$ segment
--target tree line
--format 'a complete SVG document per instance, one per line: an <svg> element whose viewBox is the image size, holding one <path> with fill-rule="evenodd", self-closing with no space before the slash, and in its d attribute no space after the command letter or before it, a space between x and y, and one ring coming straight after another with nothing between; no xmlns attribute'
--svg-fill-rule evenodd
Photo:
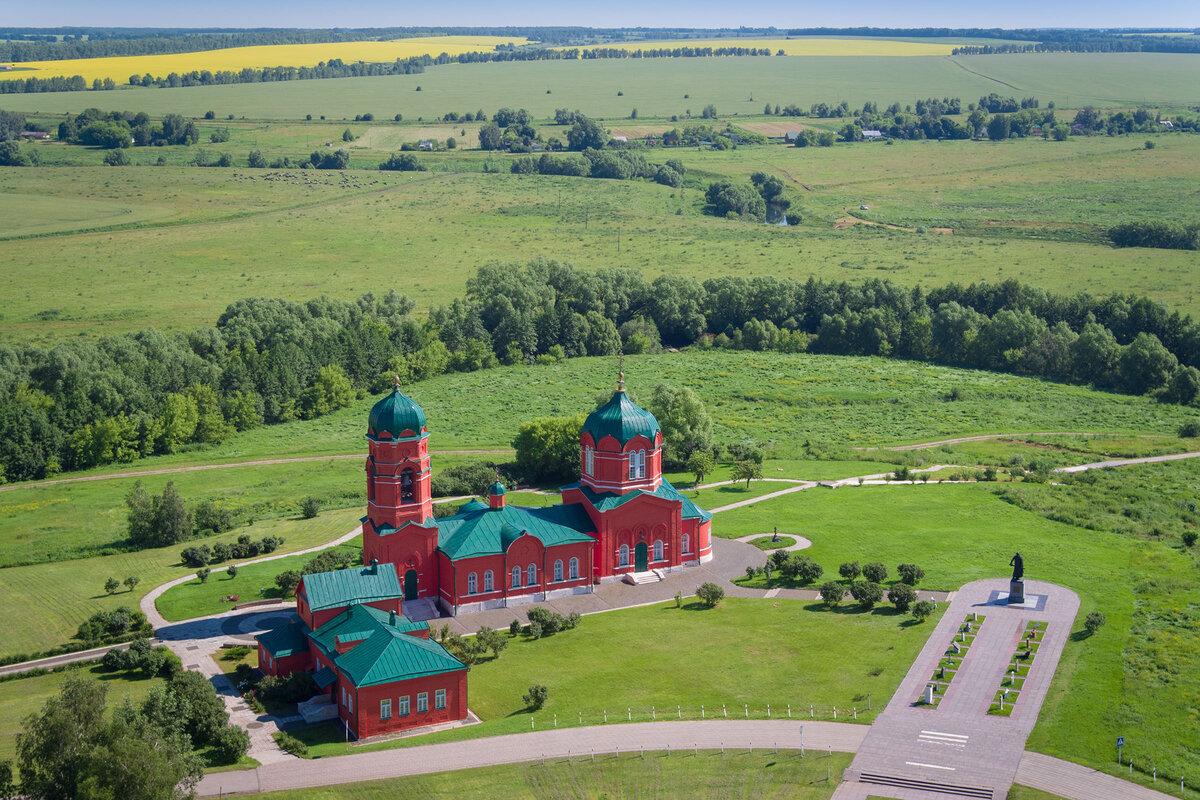
<svg viewBox="0 0 1200 800"><path fill-rule="evenodd" d="M248 298L233 302L212 327L170 334L150 329L92 341L72 340L53 345L0 346L0 463L8 480L40 479L55 472L170 452L214 442L260 424L320 416L349 404L359 393L384 391L394 374L407 383L444 373L563 358L657 351L662 346L703 345L741 349L885 356L1037 376L1193 404L1200 389L1200 324L1144 296L1057 295L1016 282L908 288L877 279L858 284L728 276L703 281L669 273L650 280L635 270L611 268L588 272L557 261L540 259L521 265L494 262L482 265L467 283L465 296L431 310L426 320L414 320L412 300L393 291L381 299L369 293L355 301Z"/></svg>

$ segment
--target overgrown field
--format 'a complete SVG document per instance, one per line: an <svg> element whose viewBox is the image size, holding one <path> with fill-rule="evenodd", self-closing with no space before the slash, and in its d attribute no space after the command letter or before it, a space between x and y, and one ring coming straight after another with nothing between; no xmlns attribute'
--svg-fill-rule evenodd
<svg viewBox="0 0 1200 800"><path fill-rule="evenodd" d="M1055 292L1138 292L1185 311L1200 311L1193 275L1200 261L1196 251L1113 248L1103 242L1108 226L1140 219L1185 219L1200 172L1200 136L1160 136L1155 150L1140 149L1140 138L1076 137L1067 142L905 142L802 149L777 145L721 152L650 151L650 160L680 157L690 172L682 190L645 182L507 174L511 157L498 158L499 175L481 174L486 157L482 153L420 155L432 170L418 173L279 171L179 168L50 167L0 170L0 208L12 211L0 229L0 245L7 270L0 283L8 301L0 319L0 337L13 341L123 331L148 326L188 329L211 323L234 299L253 295L306 299L323 294L346 299L395 288L417 300L419 314L463 294L467 277L489 259L558 258L586 268L624 266L655 276L667 271L703 278L733 274L860 281L873 276L921 286L1011 278ZM705 186L722 177L743 181L758 169L780 176L803 225L782 227L719 219L703 213ZM233 128L227 149L243 161L250 149L304 157L347 127L392 149L406 127L248 124ZM177 165L192 157L195 147L133 149L131 158L143 164L162 156ZM44 150L50 157L100 159L100 153L57 144ZM355 149L351 166L375 167L387 150ZM37 218L20 212L33 204Z"/></svg>
<svg viewBox="0 0 1200 800"><path fill-rule="evenodd" d="M77 112L102 100L155 114L176 113L198 117L209 110L256 119L352 118L367 111L382 119L401 112L406 119L439 118L448 111L525 107L539 117L551 116L556 107L579 108L594 116L621 120L637 107L641 115L664 116L715 104L722 114L758 114L765 103L808 105L845 99L857 105L869 99L884 104L926 97L961 96L965 102L998 90L1055 101L1060 106L1158 104L1184 106L1199 100L1194 78L1200 56L1147 53L1104 54L1044 53L976 56L822 56L625 59L458 64L432 67L423 74L163 89L129 88L116 93L77 92L10 95L4 106L26 112Z"/></svg>
<svg viewBox="0 0 1200 800"><path fill-rule="evenodd" d="M628 755L605 755L590 759L556 760L458 771L403 778L265 794L260 796L272 800L388 800L395 797L440 797L452 794L464 800L523 800L546 797L569 797L581 800L639 800L646 797L683 796L697 800L823 800L832 794L852 757L847 754L828 755L809 752L803 759L799 753L731 750L724 754L719 752Z"/></svg>

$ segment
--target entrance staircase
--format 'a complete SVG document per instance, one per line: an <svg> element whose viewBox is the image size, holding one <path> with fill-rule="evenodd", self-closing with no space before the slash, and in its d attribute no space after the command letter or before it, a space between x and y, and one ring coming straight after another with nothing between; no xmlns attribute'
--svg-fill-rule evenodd
<svg viewBox="0 0 1200 800"><path fill-rule="evenodd" d="M623 578L624 581L632 585L640 585L658 582L664 580L664 574L662 570L656 569L643 572L626 573Z"/></svg>
<svg viewBox="0 0 1200 800"><path fill-rule="evenodd" d="M333 703L332 695L319 694L307 701L297 704L297 708L305 723L309 724L338 718L338 707Z"/></svg>
<svg viewBox="0 0 1200 800"><path fill-rule="evenodd" d="M421 598L414 600L405 600L402 604L402 610L405 616L414 621L425 621L439 618L441 614L433 598Z"/></svg>

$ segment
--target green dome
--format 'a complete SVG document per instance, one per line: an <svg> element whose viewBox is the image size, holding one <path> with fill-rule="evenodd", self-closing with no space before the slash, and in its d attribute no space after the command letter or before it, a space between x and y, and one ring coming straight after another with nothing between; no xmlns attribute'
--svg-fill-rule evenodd
<svg viewBox="0 0 1200 800"><path fill-rule="evenodd" d="M422 409L419 405L397 389L377 402L370 411L368 436L379 439L386 432L394 439L404 436L406 430L419 437L426 424L426 419Z"/></svg>
<svg viewBox="0 0 1200 800"><path fill-rule="evenodd" d="M506 494L506 488L502 482L497 481L489 486L489 495L494 496L502 496Z"/></svg>
<svg viewBox="0 0 1200 800"><path fill-rule="evenodd" d="M653 443L656 435L660 432L660 427L653 414L641 408L631 401L624 391L617 391L606 404L590 414L583 425L583 432L589 433L597 446L605 436L613 436L622 447L632 439L640 434Z"/></svg>

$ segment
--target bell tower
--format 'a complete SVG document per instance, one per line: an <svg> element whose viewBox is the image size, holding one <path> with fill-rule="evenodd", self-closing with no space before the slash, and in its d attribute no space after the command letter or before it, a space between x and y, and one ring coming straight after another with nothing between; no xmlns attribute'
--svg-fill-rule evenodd
<svg viewBox="0 0 1200 800"><path fill-rule="evenodd" d="M367 481L367 516L362 519L364 565L376 559L381 563L393 564L404 587L406 601L427 596L436 597L438 584L436 550L438 543L438 530L432 514L430 460L427 447L428 433L424 413L420 406L401 392L397 376L393 390L371 408L367 434L369 453L365 466Z"/></svg>
<svg viewBox="0 0 1200 800"><path fill-rule="evenodd" d="M610 400L587 417L581 433L581 483L594 491L622 494L635 490L655 490L661 483L661 450L663 438L659 424L652 414L636 405L627 395L624 384L623 357L621 353L616 391Z"/></svg>

